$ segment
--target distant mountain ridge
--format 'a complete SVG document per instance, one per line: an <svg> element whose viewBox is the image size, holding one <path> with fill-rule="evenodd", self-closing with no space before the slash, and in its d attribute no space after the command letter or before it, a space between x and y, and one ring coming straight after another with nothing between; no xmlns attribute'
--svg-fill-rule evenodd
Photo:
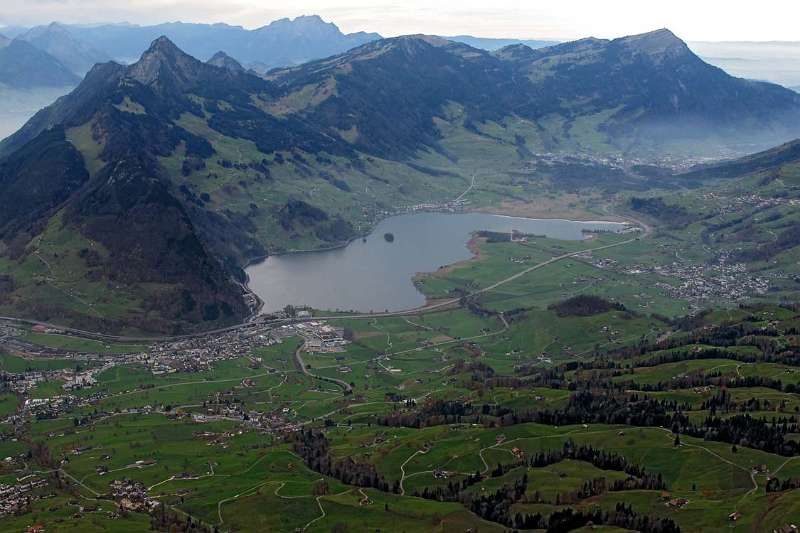
<svg viewBox="0 0 800 533"><path fill-rule="evenodd" d="M317 16L301 16L294 19L281 19L259 28L252 30L225 24L201 24L174 22L150 26L126 24L114 24L90 26L59 24L60 28L65 29L74 39L95 50L102 50L109 58L126 63L134 61L145 51L151 42L160 36L166 36L189 54L201 59L208 59L218 51L223 50L242 64L258 63L267 68L299 64L310 60L337 54L370 41L381 38L378 34L361 32L346 34L342 33L335 24L326 22ZM49 27L38 27L27 30L26 35L40 33Z"/></svg>
<svg viewBox="0 0 800 533"><path fill-rule="evenodd" d="M0 44L0 84L17 89L27 89L39 87L60 87L77 85L80 79L58 60L49 54L20 39L15 39L10 42L6 40L4 45Z"/></svg>
<svg viewBox="0 0 800 533"><path fill-rule="evenodd" d="M523 45L533 49L554 46L560 41L528 39L500 38L477 37L469 35L458 35L456 36L443 36L445 39L466 44L475 48L479 48L489 51L495 51L507 46L516 45Z"/></svg>
<svg viewBox="0 0 800 533"><path fill-rule="evenodd" d="M792 88L800 86L800 42L690 42L691 49L709 63L713 64L736 76L751 79L768 81Z"/></svg>
<svg viewBox="0 0 800 533"><path fill-rule="evenodd" d="M108 55L75 38L65 26L57 23L53 23L47 26L36 27L17 38L27 42L53 56L78 76L84 76L95 64L105 62L111 59Z"/></svg>

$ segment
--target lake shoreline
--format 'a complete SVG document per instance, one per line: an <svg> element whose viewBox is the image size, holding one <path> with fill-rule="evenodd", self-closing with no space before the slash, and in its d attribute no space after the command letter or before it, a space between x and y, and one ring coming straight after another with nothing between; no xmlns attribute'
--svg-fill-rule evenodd
<svg viewBox="0 0 800 533"><path fill-rule="evenodd" d="M485 211L481 209L454 212L446 211L422 211L393 214L382 218L372 227L368 233L360 234L346 241L326 247L307 249L293 249L259 256L248 261L243 270L259 264L271 257L279 257L333 251L344 248L359 240L365 239L373 234L377 226L384 221L396 217L426 213L448 215L471 214L483 214L500 217L530 221L551 221L572 222L584 224L610 224L631 225L630 220L617 216L609 216L607 220L599 218L587 219L555 217L528 217L490 211Z"/></svg>
<svg viewBox="0 0 800 533"><path fill-rule="evenodd" d="M414 283L425 274L435 273L442 267L450 267L474 260L478 256L474 232L484 230L498 232L518 231L527 234L546 235L553 239L582 240L587 238L587 231L615 230L625 227L629 222L596 220L578 221L560 218L529 218L497 213L467 212L426 212L398 214L384 219L366 236L361 235L345 243L321 249L292 251L271 255L259 261L252 261L246 270L248 290L264 303L260 308L260 314L274 312L290 305L332 310L351 309L366 312L382 312L424 306L429 299ZM388 232L397 236L391 243L378 236Z"/></svg>

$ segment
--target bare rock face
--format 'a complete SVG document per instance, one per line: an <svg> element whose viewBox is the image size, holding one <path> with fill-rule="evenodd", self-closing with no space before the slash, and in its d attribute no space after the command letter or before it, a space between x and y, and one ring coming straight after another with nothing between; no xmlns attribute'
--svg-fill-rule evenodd
<svg viewBox="0 0 800 533"><path fill-rule="evenodd" d="M166 37L160 37L153 42L150 47L141 57L139 61L131 66L127 72L127 77L147 86L162 88L169 87L180 89L186 88L193 82L199 70L202 66L201 62L185 53L176 46Z"/></svg>

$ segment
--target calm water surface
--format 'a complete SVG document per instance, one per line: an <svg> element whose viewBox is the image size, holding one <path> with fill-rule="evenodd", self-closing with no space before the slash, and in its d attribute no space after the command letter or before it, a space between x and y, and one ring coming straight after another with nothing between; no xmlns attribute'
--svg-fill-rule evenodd
<svg viewBox="0 0 800 533"><path fill-rule="evenodd" d="M288 305L308 305L318 309L364 311L405 310L423 305L426 298L413 286L412 279L418 272L433 272L441 266L467 259L472 256L466 245L472 233L479 230L506 232L513 230L560 239L577 240L584 238L583 229L622 229L622 224L598 222L580 222L551 219L530 219L478 213L458 214L420 213L391 217L381 222L365 242L359 239L340 249L326 251L273 256L247 269L250 279L249 287L264 301L264 313L279 310ZM390 243L384 239L384 233L393 233L394 241Z"/></svg>

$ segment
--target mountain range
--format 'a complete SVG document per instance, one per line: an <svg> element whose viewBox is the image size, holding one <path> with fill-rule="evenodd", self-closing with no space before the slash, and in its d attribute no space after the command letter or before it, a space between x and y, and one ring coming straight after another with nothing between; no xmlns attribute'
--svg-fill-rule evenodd
<svg viewBox="0 0 800 533"><path fill-rule="evenodd" d="M30 28L7 28L12 38L0 35L0 48L5 50L0 56L0 85L15 88L37 88L73 86L96 64L114 60L120 63L134 62L156 37L166 35L178 42L196 57L209 58L220 50L262 73L277 66L293 65L343 52L366 42L380 38L377 34L364 33L344 34L334 24L325 22L317 16L306 16L293 19L281 19L255 30L221 24L212 25L173 23L151 26L140 26L121 24L87 26L56 23ZM14 47L7 49L13 41Z"/></svg>
<svg viewBox="0 0 800 533"><path fill-rule="evenodd" d="M224 53L205 64L182 51L166 37L157 38L137 62L127 67L113 62L93 66L77 89L33 117L21 130L0 144L0 275L5 276L0 310L79 325L102 323L106 330L186 331L239 321L250 312L242 286L244 265L258 257L296 247L327 246L345 241L368 229L378 214L396 207L446 197L470 182L463 169L516 169L532 152L580 150L590 154L667 153L677 147L702 155L711 147L785 140L799 132L800 95L778 86L734 78L700 60L672 32L661 31L609 41L590 39L535 50L523 45L511 45L493 53L436 37L418 35L373 41L336 56L270 72L263 78L245 70Z"/></svg>
<svg viewBox="0 0 800 533"><path fill-rule="evenodd" d="M77 66L86 72L84 59L93 57L93 63L109 59L124 63L134 62L153 40L161 36L166 36L189 54L202 59L208 59L218 51L223 50L243 64L259 66L263 69L298 64L314 59L336 54L381 37L373 33L360 32L349 34L343 34L335 24L326 22L317 16L301 16L294 19L281 19L259 28L251 30L225 24L199 24L175 22L149 26L142 26L130 24L78 25L54 24L22 30L21 37L37 44L45 40L70 40L74 43L64 50L65 55L73 53L76 48L75 43L80 43ZM73 62L65 58L65 63Z"/></svg>
<svg viewBox="0 0 800 533"><path fill-rule="evenodd" d="M166 36L187 53L199 58L209 58L219 50L223 50L238 61L263 72L275 67L295 65L344 52L367 42L382 39L379 34L366 32L344 33L333 23L326 22L318 16L300 16L293 19L280 19L253 30L225 24L199 24L175 22L149 26L142 26L130 24L72 25L58 23L30 28L7 28L12 36L24 39L57 58L79 75L85 74L93 64L111 59L125 63L133 62L156 37ZM556 44L552 41L488 38L461 35L444 38L491 51L513 44L523 44L533 49Z"/></svg>

